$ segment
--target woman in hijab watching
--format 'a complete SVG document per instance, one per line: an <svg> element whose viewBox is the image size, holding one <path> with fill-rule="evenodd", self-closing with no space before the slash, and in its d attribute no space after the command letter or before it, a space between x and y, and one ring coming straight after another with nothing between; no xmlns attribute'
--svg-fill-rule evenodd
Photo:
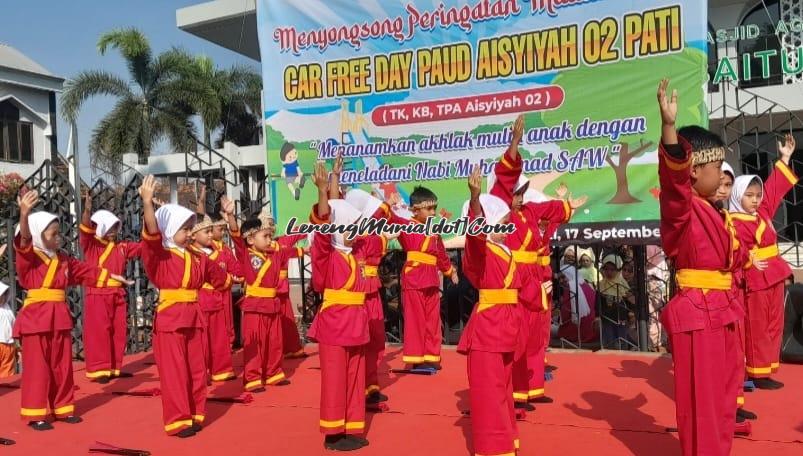
<svg viewBox="0 0 803 456"><path fill-rule="evenodd" d="M193 254L189 249L191 230L195 223L195 214L190 210L176 204L167 204L154 211L154 194L158 184L153 176L147 176L138 190L143 201L143 207L142 260L147 277L159 291L153 337L154 354L160 379L165 433L183 438L193 436L202 429L205 413L207 382L204 343L204 332L206 325L199 303L199 291L206 282L217 288L226 288L231 285L232 277L207 257Z"/></svg>
<svg viewBox="0 0 803 456"><path fill-rule="evenodd" d="M22 375L21 416L34 429L40 431L54 429L46 420L52 411L57 420L72 424L82 422L81 418L77 416L73 401L72 343L71 332L73 322L66 300L66 288L81 284L86 286L93 285L102 277L110 277L123 283L128 283L126 279L73 258L60 251L62 240L57 216L47 212L31 212L39 201L36 191L29 191L17 199L20 210L20 222L14 242L18 283L27 291L27 296L16 319L14 327L14 337L20 339L25 354L22 359Z"/></svg>
<svg viewBox="0 0 803 456"><path fill-rule="evenodd" d="M621 272L624 264L622 258L615 254L609 254L603 258L602 275L598 285L598 292L602 295L601 308L603 343L606 348L613 348L622 349L622 341L628 340L627 329L627 321L628 313L635 300L629 285L622 276Z"/></svg>
<svg viewBox="0 0 803 456"><path fill-rule="evenodd" d="M579 271L573 266L569 265L563 267L558 275L560 285L562 289L560 310L561 324L558 330L558 337L574 343L587 343L598 340L599 335L595 323L596 313L593 305L596 301L596 293L593 287L580 277Z"/></svg>

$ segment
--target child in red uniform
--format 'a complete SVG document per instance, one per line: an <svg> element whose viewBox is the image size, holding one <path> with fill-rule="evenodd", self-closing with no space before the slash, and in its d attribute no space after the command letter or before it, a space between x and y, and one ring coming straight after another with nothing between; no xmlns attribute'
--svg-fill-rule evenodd
<svg viewBox="0 0 803 456"><path fill-rule="evenodd" d="M781 256L777 244L777 234L773 227L773 219L784 198L799 180L790 167L791 156L795 149L795 139L787 134L784 145L778 144L780 158L764 186L758 176L749 175L736 178L730 200L730 206L736 228L740 236L753 238L752 249L753 258L767 262L767 268L763 270L749 266L745 272L746 297L745 346L747 360L746 369L750 380L760 389L780 389L784 384L769 377L778 370L783 323L784 281L793 274L788 264Z"/></svg>
<svg viewBox="0 0 803 456"><path fill-rule="evenodd" d="M34 190L17 199L20 210L19 230L14 240L16 270L18 283L27 291L27 296L17 316L13 330L14 337L20 340L23 349L22 372L21 415L34 430L49 430L53 428L45 419L52 413L57 419L71 424L81 422L75 411L73 399L72 341L71 334L73 323L66 300L66 287L82 284L87 286L96 284L100 277L110 277L123 283L128 283L125 279L104 269L77 260L60 252L62 238L59 232L59 221L56 215L45 212L31 212L40 199Z"/></svg>
<svg viewBox="0 0 803 456"><path fill-rule="evenodd" d="M224 198L223 203L234 243L236 253L246 286L245 295L241 302L243 349L245 368L243 377L245 390L253 392L265 392L265 385L282 386L290 384L282 369L282 335L281 308L277 293L281 264L295 249L275 249L271 236L274 228L272 219L265 216L247 220L239 228L233 213L234 205L232 201Z"/></svg>
<svg viewBox="0 0 803 456"><path fill-rule="evenodd" d="M674 365L676 416L683 455L689 456L698 454L729 455L734 432L736 392L729 384L729 370L737 356L738 337L734 323L740 318L740 309L732 291L733 271L743 260L745 252L739 247L728 211L720 211L715 204L725 152L722 141L715 135L699 127L688 127L677 133L674 126L678 108L676 91L667 98L668 79L659 84L658 97L662 120L662 141L659 153L661 236L664 250L675 266L678 291L662 312L661 319L669 335Z"/></svg>
<svg viewBox="0 0 803 456"><path fill-rule="evenodd" d="M292 256L285 256L281 265L279 280L279 284L277 292L281 307L282 337L283 352L285 357L289 359L306 357L307 353L304 351L296 322L295 314L290 297L290 288L288 276L288 268L290 258L302 258L305 250L298 246ZM306 239L306 235L302 234L288 235L278 237L275 241L274 249L287 248L293 248L296 243Z"/></svg>
<svg viewBox="0 0 803 456"><path fill-rule="evenodd" d="M552 286L550 256L550 237L556 227L570 220L573 209L583 204L583 199L571 201L548 201L529 191L529 180L522 175L522 160L518 150L524 128L524 116L519 116L514 124L511 145L495 166L494 172L489 176L488 187L491 193L508 203L512 209L509 217L518 230L505 238L506 245L511 251L524 279L524 283L539 283L543 286L527 287L520 292L520 309L523 313L525 330L522 334L526 341L526 354L514 362L514 394L517 408L532 410L527 402L549 403L553 400L545 395L544 381L545 355L550 333L544 328L550 328L552 307L551 300Z"/></svg>
<svg viewBox="0 0 803 456"><path fill-rule="evenodd" d="M315 291L323 294L323 301L308 332L310 338L318 342L321 367L321 388L320 429L325 436L324 448L342 451L354 450L368 445L368 441L357 435L365 432L365 345L369 340L368 315L365 306L368 284L358 266L358 261L351 249L353 241L340 234L325 234L316 232L311 246L312 266L312 286ZM329 182L324 165L319 162L315 167L314 179L319 195L317 205L313 207L310 220L314 223L331 223L342 225L355 224L360 217L360 211L341 199L329 200ZM332 177L336 189L339 168L336 164Z"/></svg>
<svg viewBox="0 0 803 456"><path fill-rule="evenodd" d="M438 272L450 278L453 284L458 284L458 276L447 255L440 236L401 232L398 240L406 254L406 261L401 274L401 300L403 316L403 361L409 365L440 369L440 350L442 339L440 304L442 282ZM425 187L416 187L409 197L413 216L411 220L405 218L385 207L385 213L391 223L398 224L415 224L426 223L427 219L435 216L437 208L437 196Z"/></svg>
<svg viewBox="0 0 803 456"><path fill-rule="evenodd" d="M368 315L369 333L369 341L365 348L366 366L366 403L374 404L388 400L388 396L382 393L378 378L379 366L382 360L385 347L385 328L384 315L381 298L379 294L382 285L378 275L378 268L387 250L388 239L385 235L367 234L359 238L354 244L354 253L368 283L368 291L365 304ZM380 218L384 213L382 206L382 201L361 189L352 189L345 195L345 200L360 211L363 218Z"/></svg>
<svg viewBox="0 0 803 456"><path fill-rule="evenodd" d="M108 383L110 378L121 376L121 368L127 340L127 308L126 291L122 283L107 277L101 276L96 283L86 288L86 299L84 309L84 350L86 362L86 377L102 384ZM140 242L116 241L122 224L115 215L105 210L100 210L91 215L92 198L89 194L85 199L80 230L80 244L86 261L115 274L124 275L127 261L142 254Z"/></svg>
<svg viewBox="0 0 803 456"><path fill-rule="evenodd" d="M194 254L189 250L191 229L195 223L195 214L186 208L172 204L165 205L154 211L153 196L157 186L154 176L146 176L139 190L143 203L143 217L144 221L142 259L146 275L159 292L153 335L154 354L160 378L165 433L183 438L193 436L202 429L205 413L207 386L207 373L204 344L205 318L199 304L199 292L206 282L217 288L229 287L233 278L205 256Z"/></svg>
<svg viewBox="0 0 803 456"><path fill-rule="evenodd" d="M205 283L199 293L199 305L206 319L207 323L204 339L206 365L212 382L228 381L236 378L233 368L231 348L224 309L224 294L229 292L228 288L222 290L216 289L209 283ZM204 216L191 230L191 237L192 241L191 250L197 255L206 257L210 261L217 264L226 271L225 263L221 260L221 251L213 249L212 228L212 221L208 216Z"/></svg>
<svg viewBox="0 0 803 456"><path fill-rule="evenodd" d="M467 367L469 384L471 428L474 454L479 455L513 455L519 448L513 401L512 372L515 355L523 351L523 341L520 337L522 313L518 307L519 298L518 291L522 286L521 277L511 251L504 243L505 235L491 234L487 235L466 236L463 271L470 282L479 291L479 297L458 345L458 351L468 356ZM482 174L478 165L469 177L470 200L464 210L472 220L484 216L486 225L507 223L510 211L508 203L492 195L480 195Z"/></svg>

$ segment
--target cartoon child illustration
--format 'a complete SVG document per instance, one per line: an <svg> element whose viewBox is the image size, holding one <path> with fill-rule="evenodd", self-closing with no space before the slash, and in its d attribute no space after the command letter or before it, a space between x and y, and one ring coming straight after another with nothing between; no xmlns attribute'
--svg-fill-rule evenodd
<svg viewBox="0 0 803 456"><path fill-rule="evenodd" d="M298 154L293 144L289 143L285 143L280 150L280 158L283 163L282 168L281 175L285 180L289 190L293 195L295 200L299 200L300 196L300 189L304 187L306 178L298 163Z"/></svg>

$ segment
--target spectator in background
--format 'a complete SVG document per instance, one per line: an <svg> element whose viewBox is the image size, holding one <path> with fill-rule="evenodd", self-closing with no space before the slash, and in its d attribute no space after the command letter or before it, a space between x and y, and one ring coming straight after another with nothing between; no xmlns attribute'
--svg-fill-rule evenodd
<svg viewBox="0 0 803 456"><path fill-rule="evenodd" d="M629 340L627 332L627 317L635 302L634 296L631 292L630 287L621 274L624 263L620 256L613 254L608 254L602 260L602 276L598 285L598 291L601 295L600 310L602 321L603 343L605 348L622 348L622 342Z"/></svg>
<svg viewBox="0 0 803 456"><path fill-rule="evenodd" d="M575 266L576 262L576 258L578 249L576 246L569 246L565 248L565 249L561 258L560 265L562 267L567 265L571 266Z"/></svg>
<svg viewBox="0 0 803 456"><path fill-rule="evenodd" d="M664 351L663 347L666 347L666 334L662 331L662 327L660 321L660 313L666 304L668 299L668 291L669 269L663 250L658 245L647 245L647 268L646 272L647 280L647 292L649 307L648 336L651 350L656 351Z"/></svg>
<svg viewBox="0 0 803 456"><path fill-rule="evenodd" d="M593 288L579 276L579 271L573 266L564 266L558 276L559 283L561 288L560 307L560 325L557 332L557 336L570 342L588 343L597 340L599 336L595 322L596 314L593 304L596 300L596 294Z"/></svg>
<svg viewBox="0 0 803 456"><path fill-rule="evenodd" d="M635 312L638 307L638 301L636 300L637 284L635 279L634 262L632 259L625 259L621 270L622 277L628 285L633 296L633 306L628 310L627 317L627 329L628 339L633 343L637 345L639 340L638 333L638 325ZM635 349L635 347L631 347L631 349Z"/></svg>
<svg viewBox="0 0 803 456"><path fill-rule="evenodd" d="M577 271L584 280L593 287L596 288L599 278L599 272L595 266L596 258L593 250L591 247L579 250L577 253L579 257L579 270Z"/></svg>
<svg viewBox="0 0 803 456"><path fill-rule="evenodd" d="M0 282L0 378L6 378L15 375L16 358L17 352L15 341L12 336L12 332L15 319L15 315L11 307L11 293L9 287L4 283Z"/></svg>

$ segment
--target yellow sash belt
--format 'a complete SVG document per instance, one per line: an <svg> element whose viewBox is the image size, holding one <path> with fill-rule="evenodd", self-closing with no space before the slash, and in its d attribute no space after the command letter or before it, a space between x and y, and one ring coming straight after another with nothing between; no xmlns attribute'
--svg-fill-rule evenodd
<svg viewBox="0 0 803 456"><path fill-rule="evenodd" d="M682 269L677 272L676 276L677 282L680 288L686 288L708 290L730 290L732 287L732 274L728 272L704 270L686 269Z"/></svg>
<svg viewBox="0 0 803 456"><path fill-rule="evenodd" d="M41 289L34 289L28 290L26 298L23 303L23 308L35 303L42 302L66 302L66 295L65 290L57 289L39 288Z"/></svg>
<svg viewBox="0 0 803 456"><path fill-rule="evenodd" d="M364 305L366 293L362 292L358 292L345 290L325 289L323 295L323 302L320 309L322 311L329 307L336 305L346 305L353 306Z"/></svg>

